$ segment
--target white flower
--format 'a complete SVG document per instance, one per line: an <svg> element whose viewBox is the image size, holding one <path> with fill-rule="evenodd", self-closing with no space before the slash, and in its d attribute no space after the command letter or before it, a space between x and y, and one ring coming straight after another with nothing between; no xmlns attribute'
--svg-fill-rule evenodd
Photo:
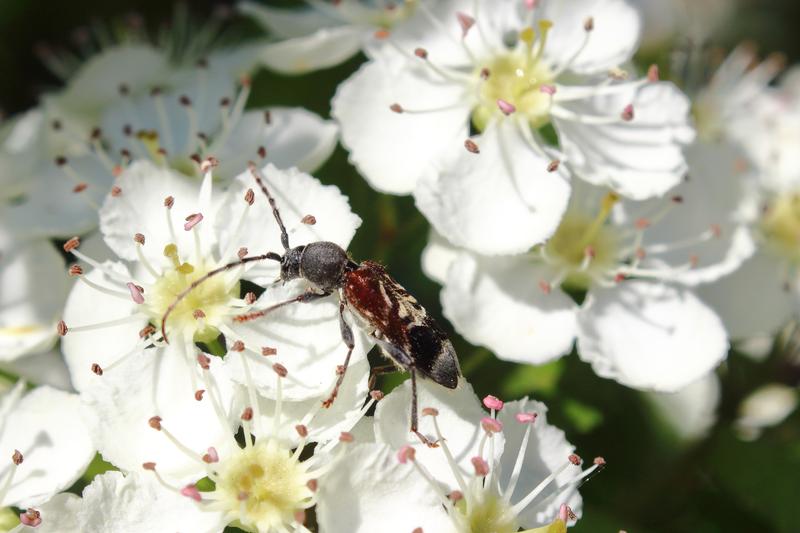
<svg viewBox="0 0 800 533"><path fill-rule="evenodd" d="M218 513L201 513L191 500L181 495L164 489L156 480L144 473L124 473L112 471L96 476L84 490L82 497L67 493L58 494L49 501L28 511L29 517L21 517L24 521L11 533L24 533L32 531L27 525L35 525L37 532L54 533L87 533L91 532L126 533L133 531L167 532L180 531L190 531L200 533L214 533L220 531Z"/></svg>
<svg viewBox="0 0 800 533"><path fill-rule="evenodd" d="M277 41L257 45L258 57L265 66L282 73L298 74L334 66L343 62L355 55L367 43L377 38L394 26L406 20L415 10L415 0L401 0L387 3L358 0L343 0L335 2L309 2L310 6L297 9L276 8L248 1L240 2L237 8L243 13L252 17L275 37Z"/></svg>
<svg viewBox="0 0 800 533"><path fill-rule="evenodd" d="M754 53L746 47L740 47L728 57L699 98L696 111L701 138L708 140L699 146L708 153L714 139L719 143L738 143L740 155L735 162L736 169L725 172L731 185L746 192L749 212L747 218L752 239L758 246L754 255L737 270L712 284L699 288L700 295L718 311L732 339L743 339L772 334L788 321L796 304L798 282L797 269L800 264L797 235L800 231L800 218L795 207L800 197L800 165L795 148L800 139L800 99L788 73L779 87L767 87L782 67L778 58L770 58L752 68ZM750 311L755 308L759 309L758 314Z"/></svg>
<svg viewBox="0 0 800 533"><path fill-rule="evenodd" d="M434 234L423 257L424 271L444 285L441 297L445 315L470 343L487 346L502 359L540 365L570 352L576 337L580 356L592 365L597 373L631 387L665 391L679 390L715 367L727 355L727 336L717 315L686 286L713 280L736 268L754 249L736 213L743 196L727 188L724 179L702 172L677 188L673 197L657 201L619 203L619 196L583 186L577 189L554 237L526 255L483 257L454 247ZM564 290L587 292L584 300L579 306ZM707 194L713 194L717 204L709 209Z"/></svg>
<svg viewBox="0 0 800 533"><path fill-rule="evenodd" d="M227 524L236 524L261 533L286 531L290 527L300 531L309 531L303 527L305 510L315 505L318 500L317 489L325 472L333 468L343 468L338 464L344 447L331 454L340 442L349 442L354 439L347 431L355 425L374 404L375 398L364 404L368 366L364 359L351 367L344 379L341 396L334 405L335 414L323 409L319 401L304 405L293 402L283 403L282 386L288 375L286 369L278 363L273 366L277 395L275 401L267 405L257 397L255 388L250 383L242 392L243 407L239 421L244 431L244 445L240 446L214 394L213 377L208 381L207 400L215 405L219 423L206 420L198 424L201 428L217 425L229 431L222 437L186 441L176 437L169 421L156 416L149 420L150 426L158 432L164 441L178 452L194 459L195 473L185 475L179 487L162 477L162 463L147 461L141 467L150 471L165 489L197 502L196 514L206 514L208 522L217 524L219 531ZM318 443L310 458L302 455L308 442ZM201 366L207 369L209 357L201 360Z"/></svg>
<svg viewBox="0 0 800 533"><path fill-rule="evenodd" d="M660 195L678 183L687 169L680 148L694 136L688 124L688 100L673 85L656 81L655 70L646 79L631 81L598 78L612 70L621 79L617 66L627 61L636 49L640 23L635 10L622 0L551 2L532 3L508 0L494 3L458 1L418 4L415 15L388 36L388 45L370 52L372 59L338 89L331 112L341 125L343 143L350 149L352 161L376 189L394 194L414 193L417 205L437 230L456 245L484 254L520 253L541 242L555 231L570 194L568 169L591 183L609 186L636 200ZM548 141L544 127L554 127L559 139L558 148ZM469 138L470 122L480 133ZM497 240L498 231L510 236Z"/></svg>
<svg viewBox="0 0 800 533"><path fill-rule="evenodd" d="M56 344L55 325L59 319L69 288L69 281L63 276L64 260L50 242L40 239L30 241L15 238L5 227L0 227L0 362L5 365L14 362L28 355L45 353Z"/></svg>
<svg viewBox="0 0 800 533"><path fill-rule="evenodd" d="M7 461L0 472L0 507L12 506L22 507L38 505L73 484L83 473L95 454L95 449L87 433L87 427L80 411L80 401L77 395L42 386L24 394L25 383L19 382L15 387L3 395L0 401L0 417L2 424L0 435L0 455Z"/></svg>
<svg viewBox="0 0 800 533"><path fill-rule="evenodd" d="M312 171L326 160L336 144L336 126L305 110L286 108L244 110L249 93L249 79L245 76L237 88L237 79L243 72L233 73L227 54L215 53L193 65L171 66L164 51L145 45L121 45L106 50L86 63L73 76L62 92L46 97L42 105L17 121L14 138L23 138L25 150L16 149L13 161L16 174L23 173L17 181L16 201L1 214L4 220L16 233L64 237L82 233L97 227L96 208L114 184L114 179L132 160L147 159L197 178L201 177L200 161L212 155L222 161L217 177L229 182L251 160L264 164L268 161L283 167L297 166ZM23 136L22 129L34 131Z"/></svg>
<svg viewBox="0 0 800 533"><path fill-rule="evenodd" d="M278 275L278 265L271 261L231 268L197 286L175 306L176 298L204 274L248 254L254 256L269 250L282 250L278 229L266 198L253 190L255 168L242 174L222 197L213 192L210 163L202 184L176 172L144 161L132 164L116 181L122 193L108 196L100 214L101 228L107 244L120 259L101 263L83 253L74 238L64 247L93 269L87 274L80 265L70 270L79 280L69 297L59 331L65 336L61 344L76 387L105 421L95 428L95 436L105 456L121 467L130 469L152 445L153 437L141 433L142 426L153 414L176 419L180 430L196 436L195 417L211 409L207 404L191 406L198 390L207 389L196 363L196 342L217 343L222 332L228 355L211 369L222 389L221 404L230 405L230 379L243 384L255 383L266 398L276 398L273 364L282 363L290 372L281 394L286 400L315 403L327 396L337 377L336 370L346 353L338 323L338 306L333 297L315 303L290 305L259 321L248 317L278 300L295 297L309 288L301 279L281 287L269 286L259 298L243 291L240 282L271 283ZM314 178L295 170L284 172L267 165L263 177L276 198L294 244L327 239L346 247L360 222L336 187L323 187ZM364 360L368 345L358 333L352 362ZM173 452L166 464L178 473L187 467ZM129 446L114 446L122 434ZM306 215L313 215L319 223L312 225ZM162 332L162 320L172 306Z"/></svg>
<svg viewBox="0 0 800 533"><path fill-rule="evenodd" d="M421 431L437 438L438 448L428 448L399 430L398 417L407 417L410 388L407 383L390 394L378 405L375 420L376 442L354 446L344 458L358 466L348 469L335 469L322 480L318 518L322 530L332 533L379 531L395 532L426 531L465 533L480 531L507 533L552 523L556 519L573 520L580 514L581 500L576 487L605 462L598 458L593 466L582 472L578 458L560 430L546 423L544 404L526 399L506 404L490 395L483 402L492 409L489 417L482 411L470 387L465 384L455 391L445 391L424 381L419 391L422 410ZM361 510L357 516L341 516L341 507Z"/></svg>

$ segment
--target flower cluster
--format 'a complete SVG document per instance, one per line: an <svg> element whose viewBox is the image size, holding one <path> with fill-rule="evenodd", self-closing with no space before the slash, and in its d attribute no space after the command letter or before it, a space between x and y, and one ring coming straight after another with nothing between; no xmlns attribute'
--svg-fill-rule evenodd
<svg viewBox="0 0 800 533"><path fill-rule="evenodd" d="M0 474L0 525L14 531L224 531L355 533L555 533L575 524L585 514L579 487L605 466L605 459L582 460L539 400L479 398L455 359L455 347L471 343L515 364L543 365L575 352L597 375L649 394L655 407L692 439L710 429L721 390L715 372L736 342L743 348L773 337L790 319L798 300L800 255L800 82L774 56L758 64L748 46L735 49L701 89L678 88L682 80L664 81L656 64L640 71L634 59L644 33L641 13L629 0L407 0L383 2L309 0L301 10L241 2L236 12L261 24L270 36L224 47L215 42L216 21L202 27L190 43L151 43L136 23L127 39L105 41L85 59L44 54L47 65L64 78L63 88L44 94L36 107L12 117L0 128L0 457L8 461ZM340 141L355 169L378 192L410 196L430 226L421 260L423 273L441 285L442 325L379 264L346 252L362 222L341 190L310 175L325 164ZM350 61L359 51L367 58L330 96L330 120L303 108L254 106L260 65L284 74L300 74ZM782 382L761 386L742 403L736 429L749 440L786 418L798 405L797 390ZM378 386L373 350L410 378L385 393ZM465 342L446 337L450 325Z"/></svg>

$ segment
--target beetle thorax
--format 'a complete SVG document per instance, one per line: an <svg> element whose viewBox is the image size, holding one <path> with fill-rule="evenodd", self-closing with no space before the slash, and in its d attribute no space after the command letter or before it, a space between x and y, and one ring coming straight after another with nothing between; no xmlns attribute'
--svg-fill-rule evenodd
<svg viewBox="0 0 800 533"><path fill-rule="evenodd" d="M287 252L282 262L281 269L281 278L286 281L299 278L306 279L319 289L325 291L333 291L342 287L345 269L350 261L345 250L336 244L328 241L317 241L304 246L295 247Z"/></svg>

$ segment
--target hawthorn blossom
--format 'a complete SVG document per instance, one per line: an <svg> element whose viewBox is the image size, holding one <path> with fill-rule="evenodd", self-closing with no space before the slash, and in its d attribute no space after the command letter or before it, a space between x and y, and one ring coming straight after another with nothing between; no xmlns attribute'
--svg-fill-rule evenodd
<svg viewBox="0 0 800 533"><path fill-rule="evenodd" d="M347 201L334 186L322 186L313 178L296 170L284 172L269 164L260 172L255 166L240 175L223 195L216 193L212 182L213 162L207 162L202 183L170 169L140 160L125 170L116 181L122 194L109 194L99 214L104 241L119 259L100 262L82 252L78 238L69 240L64 248L82 262L68 271L78 280L70 295L58 330L64 337L61 344L75 386L108 421L97 428L111 444L124 433L130 442L152 440L141 435L141 421L146 411L166 417L169 409L181 414L203 386L195 361L197 343L216 344L231 354L211 370L226 390L231 380L240 383L254 382L263 396L275 399L272 365L279 362L290 372L281 394L288 401L321 401L328 396L346 352L338 324L338 304L333 296L315 303L288 305L259 320L250 320L250 314L308 291L308 284L300 279L280 287L274 285L279 265L272 261L255 261L226 270L195 287L181 301L176 298L206 273L246 256L281 249L280 235L266 197L262 195L254 176L258 176L274 194L294 244L327 239L346 247L361 220L350 212ZM364 335L357 334L352 362L363 360L368 348ZM198 431L193 416L179 415L179 423L191 435ZM241 284L245 281L268 286L260 297ZM148 447L129 446L122 452L138 454ZM132 360L138 370L122 371ZM114 373L125 373L125 380L114 380ZM184 466L172 460L178 471Z"/></svg>
<svg viewBox="0 0 800 533"><path fill-rule="evenodd" d="M571 173L595 185L607 185L626 197L641 199L662 195L681 180L687 168L680 148L694 137L688 122L689 102L671 83L658 81L657 69L651 69L647 77L631 81L618 67L630 59L638 43L640 23L636 10L623 0L544 2L504 1L500 2L419 2L414 16L388 36L385 45L368 53L371 59L341 85L333 101L332 113L342 127L342 141L350 151L351 160L376 190L397 194L414 193L417 205L436 230L455 245L488 255L520 253L552 236L568 204ZM554 130L559 144L552 144ZM478 133L470 136L470 124Z"/></svg>
<svg viewBox="0 0 800 533"><path fill-rule="evenodd" d="M736 171L728 173L732 186L747 190L749 206L749 232L758 249L742 267L712 284L700 288L700 293L720 314L731 337L738 340L773 334L789 320L796 307L798 290L797 269L800 262L797 251L800 222L795 207L800 189L800 175L795 147L800 139L800 93L793 82L792 72L786 73L778 87L769 87L770 81L781 71L782 63L778 57L771 57L760 63L755 63L754 51L743 45L731 53L699 96L696 111L701 139L711 139L702 145L706 150L712 142L722 145L728 144L737 150ZM749 312L758 307L759 313Z"/></svg>
<svg viewBox="0 0 800 533"><path fill-rule="evenodd" d="M374 41L393 27L409 18L416 8L416 0L401 0L389 2L374 2L370 0L344 0L333 2L312 0L299 9L280 8L247 1L238 3L239 11L255 20L277 40L256 46L258 58L268 68L287 74L300 74L337 65L357 54L366 44Z"/></svg>
<svg viewBox="0 0 800 533"><path fill-rule="evenodd" d="M21 381L0 397L0 419L2 423L0 434L0 453L6 462L0 470L0 507L14 506L24 508L39 505L60 491L69 487L80 477L95 455L95 449L88 435L78 396L44 386L25 392L26 384Z"/></svg>
<svg viewBox="0 0 800 533"><path fill-rule="evenodd" d="M401 432L405 427L397 423L398 418L406 419L411 390L407 383L391 393L378 405L375 418L375 442L355 445L344 458L360 466L349 469L335 469L323 479L317 515L322 530L329 532L363 532L380 530L390 532L429 531L468 533L478 531L509 533L525 528L552 525L556 520L573 521L581 514L581 500L576 487L605 462L598 458L593 466L582 472L579 458L560 430L547 423L544 404L526 399L505 404L495 397L488 396L483 403L492 410L488 417L481 409L470 387L465 384L454 391L443 391L422 381L420 404L422 408L421 432L435 436L438 447L428 448ZM345 516L339 511L342 507L360 509L358 516ZM474 411L478 418L463 418L465 413ZM397 506L398 495L402 495L403 506Z"/></svg>
<svg viewBox="0 0 800 533"><path fill-rule="evenodd" d="M441 295L444 314L470 343L488 347L502 359L540 365L569 353L576 338L578 355L600 375L631 387L668 392L677 391L712 370L726 357L729 339L717 314L695 294L691 286L715 280L737 268L754 251L739 210L746 195L730 187L725 174L700 167L666 199L642 202L622 201L617 194L583 185L575 191L565 215L552 238L525 255L485 257L455 247L434 233L423 256L424 272L444 285ZM571 295L586 294L578 304ZM709 196L716 198L713 207L706 203Z"/></svg>
<svg viewBox="0 0 800 533"><path fill-rule="evenodd" d="M200 161L211 154L224 162L216 177L229 181L251 160L271 161L284 168L295 165L310 171L326 160L336 143L336 127L305 110L281 108L244 111L250 90L246 64L234 73L228 54L215 52L193 64L173 66L164 50L139 43L110 47L86 62L72 75L63 91L45 96L40 106L17 119L14 132L15 201L0 213L6 224L19 234L64 237L84 233L97 226L96 209L113 186L115 177L134 160L147 159L200 179Z"/></svg>
<svg viewBox="0 0 800 533"><path fill-rule="evenodd" d="M0 227L0 364L12 365L20 359L33 354L44 354L56 344L55 326L59 319L69 287L69 280L63 277L64 261L53 245L44 239L30 240L17 239L4 227ZM42 287L42 280L48 280L47 287Z"/></svg>
<svg viewBox="0 0 800 533"><path fill-rule="evenodd" d="M235 407L226 401L215 358L200 353L197 364L203 375L204 389L191 401L206 408L200 411L188 407L179 412L164 403L160 407L162 415L140 417L138 431L148 433L147 442L131 442L138 437L124 433L102 437L102 452L126 473L97 478L84 492L83 510L78 513L81 520L104 519L114 531L125 531L131 527L162 531L171 530L172 516L181 517L181 531L191 526L191 531L220 531L228 524L263 533L292 530L303 531L304 513L318 501L318 487L325 483L322 477L329 469L345 467L339 461L344 446L353 438L348 432L366 413L380 396L376 395L365 403L368 363L364 359L351 366L343 382L340 394L331 409L324 409L320 402L292 402L281 394L289 378L288 370L279 363L274 363L271 370L277 396L273 401L260 397L252 381L237 389ZM136 404L147 404L141 411L154 407L139 395L122 395L116 405L98 404L99 413L113 424ZM143 365L129 359L112 378L122 384ZM158 500L162 513L149 512L147 503ZM237 441L236 434L240 426L244 433L244 442ZM174 462L183 462L186 467L177 473ZM185 431L187 417L194 431ZM240 357L241 353L230 353L225 357ZM313 453L305 445L316 443ZM186 404L184 395L174 400ZM122 497L123 491L132 492L132 496Z"/></svg>

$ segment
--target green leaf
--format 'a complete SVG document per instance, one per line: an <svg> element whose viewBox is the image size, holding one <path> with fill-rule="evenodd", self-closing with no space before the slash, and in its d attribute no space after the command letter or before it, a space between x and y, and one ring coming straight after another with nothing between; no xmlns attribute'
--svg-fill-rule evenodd
<svg viewBox="0 0 800 533"><path fill-rule="evenodd" d="M505 396L512 398L516 398L528 395L543 397L550 397L554 395L564 368L563 359L539 366L521 365L505 380L502 386L502 391Z"/></svg>
<svg viewBox="0 0 800 533"><path fill-rule="evenodd" d="M574 399L565 399L563 409L565 414L579 433L587 433L599 425L603 420L603 415L598 409Z"/></svg>
<svg viewBox="0 0 800 533"><path fill-rule="evenodd" d="M112 464L104 460L98 452L87 468L81 479L87 484L91 482L95 476L102 474L108 471L117 470Z"/></svg>

